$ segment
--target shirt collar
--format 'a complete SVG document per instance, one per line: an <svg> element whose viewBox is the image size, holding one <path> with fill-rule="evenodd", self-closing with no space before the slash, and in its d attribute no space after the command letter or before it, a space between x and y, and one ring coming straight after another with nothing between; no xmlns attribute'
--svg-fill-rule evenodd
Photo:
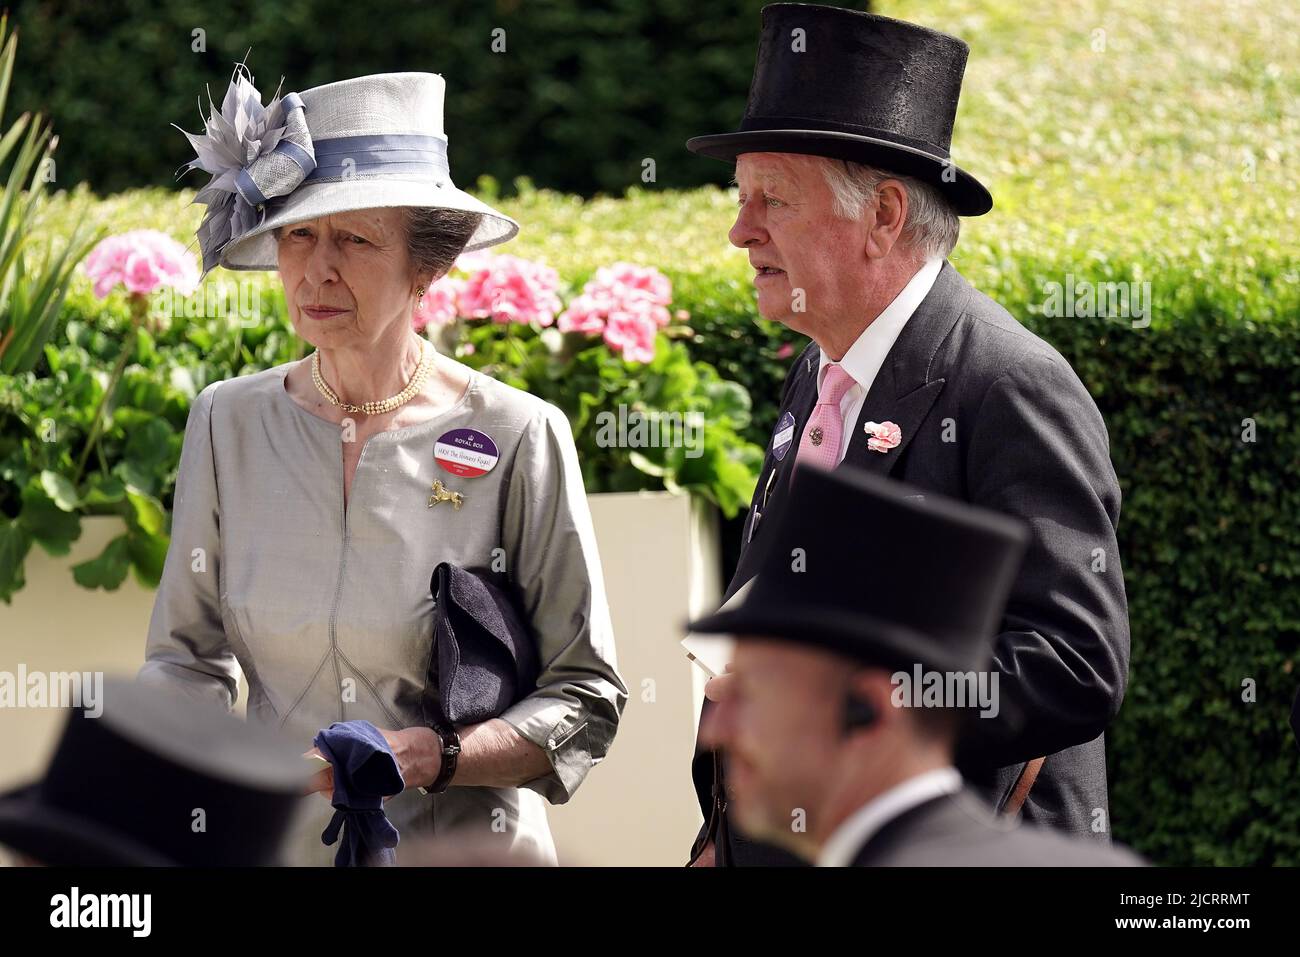
<svg viewBox="0 0 1300 957"><path fill-rule="evenodd" d="M850 866L855 856L862 848L886 823L911 809L937 797L958 792L962 786L961 774L951 765L919 774L895 786L863 805L842 822L824 843L816 861L816 866L833 867Z"/></svg>
<svg viewBox="0 0 1300 957"><path fill-rule="evenodd" d="M943 258L927 260L877 318L869 324L839 362L846 372L864 389L869 388L902 328L930 291L943 265ZM834 361L819 349L820 358L817 383L820 392L826 366Z"/></svg>

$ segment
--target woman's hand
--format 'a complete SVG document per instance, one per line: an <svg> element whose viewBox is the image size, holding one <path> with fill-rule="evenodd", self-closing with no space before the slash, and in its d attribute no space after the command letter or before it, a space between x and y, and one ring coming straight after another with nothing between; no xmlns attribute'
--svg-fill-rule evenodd
<svg viewBox="0 0 1300 957"><path fill-rule="evenodd" d="M380 729L395 757L406 788L426 787L432 784L440 773L442 761L440 738L432 728L418 726L393 731Z"/></svg>
<svg viewBox="0 0 1300 957"><path fill-rule="evenodd" d="M333 767L318 748L314 747L303 754L304 758L315 756L328 761L320 770L313 774L303 793L309 795L320 791L327 800L331 800L334 786L333 777Z"/></svg>
<svg viewBox="0 0 1300 957"><path fill-rule="evenodd" d="M440 738L430 727L412 727L398 730L378 729L385 739L396 761L406 788L428 786L438 777L441 766ZM305 790L306 794L321 792L327 800L331 800L334 787L334 775L332 766L326 766L312 776ZM314 755L324 757L318 748L312 747L303 757Z"/></svg>

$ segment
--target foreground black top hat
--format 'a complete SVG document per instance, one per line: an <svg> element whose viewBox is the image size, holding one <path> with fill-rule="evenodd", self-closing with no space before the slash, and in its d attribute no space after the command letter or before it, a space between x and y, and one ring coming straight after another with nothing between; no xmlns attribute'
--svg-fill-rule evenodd
<svg viewBox="0 0 1300 957"><path fill-rule="evenodd" d="M274 864L310 774L300 749L266 728L248 724L214 707L122 678L104 681L102 714L93 718L83 709L73 709L43 781L0 796L0 843L52 866L233 865ZM203 828L195 829L196 809L203 810Z"/></svg>
<svg viewBox="0 0 1300 957"><path fill-rule="evenodd" d="M738 132L692 137L686 144L691 151L730 162L744 152L787 152L839 158L918 178L938 188L959 215L978 216L993 208L990 193L979 181L951 163L949 148L969 48L961 39L914 24L863 12L803 4L780 3L764 7L757 58L745 113Z"/></svg>
<svg viewBox="0 0 1300 957"><path fill-rule="evenodd" d="M765 554L739 605L690 624L690 631L773 638L815 645L876 666L906 669L917 663L931 670L963 672L987 668L1007 598L1029 540L1029 528L1009 517L849 467L832 471L800 464L776 512Z"/></svg>

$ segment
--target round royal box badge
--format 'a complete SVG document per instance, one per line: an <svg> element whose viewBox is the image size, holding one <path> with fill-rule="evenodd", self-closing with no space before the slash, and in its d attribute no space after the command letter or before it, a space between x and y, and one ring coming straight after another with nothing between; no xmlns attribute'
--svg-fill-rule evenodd
<svg viewBox="0 0 1300 957"><path fill-rule="evenodd" d="M494 441L485 433L474 429L462 428L446 432L439 437L434 448L434 457L437 464L453 475L469 478L481 476L491 471L499 461L499 451Z"/></svg>

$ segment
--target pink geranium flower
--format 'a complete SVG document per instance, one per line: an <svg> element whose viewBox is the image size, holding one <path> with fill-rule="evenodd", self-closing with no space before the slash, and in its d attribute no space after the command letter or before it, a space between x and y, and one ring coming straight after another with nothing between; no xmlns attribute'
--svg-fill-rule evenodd
<svg viewBox="0 0 1300 957"><path fill-rule="evenodd" d="M620 307L619 299L608 289L592 288L590 282L582 293L571 301L568 307L558 318L557 326L561 332L571 332L593 335L600 334L604 329L607 317Z"/></svg>
<svg viewBox="0 0 1300 957"><path fill-rule="evenodd" d="M624 262L619 262L607 267L603 267L597 271L594 281L598 284L622 289L625 297L643 298L658 306L666 306L671 302L672 292L671 281L654 267L642 267ZM661 324L666 325L668 320L666 310Z"/></svg>
<svg viewBox="0 0 1300 957"><path fill-rule="evenodd" d="M625 360L646 363L653 361L655 350L655 343L658 327L653 318L643 311L616 311L607 318L602 334L604 341L614 352L621 352Z"/></svg>
<svg viewBox="0 0 1300 957"><path fill-rule="evenodd" d="M84 269L92 281L95 295L104 299L119 283L132 295L147 295L163 287L171 287L183 295L190 295L197 289L200 277L196 263L184 246L170 236L155 230L136 230L105 238L92 249L85 260Z"/></svg>
<svg viewBox="0 0 1300 957"><path fill-rule="evenodd" d="M550 326L561 307L557 292L560 277L554 269L542 263L508 255L493 255L468 278L458 297L459 314L471 318L489 318L498 323L512 322Z"/></svg>
<svg viewBox="0 0 1300 957"><path fill-rule="evenodd" d="M559 318L557 325L560 331L602 335L607 345L630 361L649 362L653 357L656 331L669 323L671 316L666 307L671 300L671 282L656 269L621 262L600 269Z"/></svg>

